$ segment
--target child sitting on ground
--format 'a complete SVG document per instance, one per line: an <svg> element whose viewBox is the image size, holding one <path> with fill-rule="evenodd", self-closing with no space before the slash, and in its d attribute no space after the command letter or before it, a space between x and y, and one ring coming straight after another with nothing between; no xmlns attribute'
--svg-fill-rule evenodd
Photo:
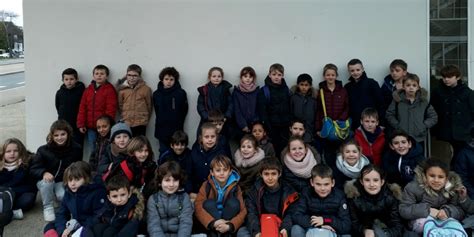
<svg viewBox="0 0 474 237"><path fill-rule="evenodd" d="M94 177L97 172L100 160L110 144L110 133L112 127L115 123L113 119L107 115L103 115L96 120L96 125L98 136L96 140L95 150L91 154L89 159L89 163L91 166Z"/></svg>
<svg viewBox="0 0 474 237"><path fill-rule="evenodd" d="M252 135L246 134L248 135L244 135L240 142L240 148L236 150L234 157L234 162L239 171L241 178L239 184L245 196L254 184L259 172L260 163L264 160L265 156L264 151L258 147L256 139Z"/></svg>
<svg viewBox="0 0 474 237"><path fill-rule="evenodd" d="M98 163L97 174L101 176L107 172L111 168L114 163L119 163L127 158L127 147L129 143L132 136L131 130L128 125L122 122L119 122L112 127L110 137L110 144L100 158Z"/></svg>
<svg viewBox="0 0 474 237"><path fill-rule="evenodd" d="M357 143L353 140L349 140L341 145L340 150L340 154L338 154L336 162L336 168L334 169L334 173L335 183L336 187L342 190L346 181L347 181L359 178L360 172L364 166L370 163L369 159L361 153L361 149Z"/></svg>

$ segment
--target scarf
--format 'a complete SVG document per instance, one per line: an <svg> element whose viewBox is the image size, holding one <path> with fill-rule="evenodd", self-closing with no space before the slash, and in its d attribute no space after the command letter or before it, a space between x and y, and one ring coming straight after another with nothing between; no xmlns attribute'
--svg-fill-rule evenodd
<svg viewBox="0 0 474 237"><path fill-rule="evenodd" d="M240 81L238 88L239 86L240 91L243 92L249 93L255 91L256 87L256 85L253 81L252 83L248 85L244 84L241 82Z"/></svg>
<svg viewBox="0 0 474 237"><path fill-rule="evenodd" d="M289 153L285 154L284 158L284 162L286 166L292 173L298 177L303 178L310 178L311 176L311 171L314 166L318 164L311 150L307 148L307 152L305 156L302 161L299 162L294 160L294 159L289 156Z"/></svg>
<svg viewBox="0 0 474 237"><path fill-rule="evenodd" d="M20 159L15 162L7 163L5 162L3 166L5 167L3 168L9 171L12 171L17 169L19 166L20 163L21 165L21 159Z"/></svg>
<svg viewBox="0 0 474 237"><path fill-rule="evenodd" d="M366 131L362 125L361 127L367 139L370 144L373 144L382 131L383 130L379 127L381 126L377 126L375 131L373 132L375 133L368 132L367 129Z"/></svg>
<svg viewBox="0 0 474 237"><path fill-rule="evenodd" d="M111 146L111 151L112 155L117 156L121 153L124 154L126 154L127 148L128 147L122 148L120 148L116 145L112 143Z"/></svg>
<svg viewBox="0 0 474 237"><path fill-rule="evenodd" d="M265 156L264 151L260 148L258 146L257 151L252 157L248 158L244 158L241 153L239 148L235 153L234 158L234 160L235 164L238 168L243 167L243 168L252 167L265 158Z"/></svg>
<svg viewBox="0 0 474 237"><path fill-rule="evenodd" d="M346 161L344 161L341 154L340 153L337 157L336 164L337 168L346 176L352 179L355 179L359 177L360 172L364 166L370 163L368 159L363 155L361 153L359 161L353 166L349 165Z"/></svg>

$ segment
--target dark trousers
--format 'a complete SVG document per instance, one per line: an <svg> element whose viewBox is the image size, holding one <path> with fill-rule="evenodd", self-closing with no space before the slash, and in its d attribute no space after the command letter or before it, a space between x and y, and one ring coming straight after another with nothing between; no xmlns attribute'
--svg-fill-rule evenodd
<svg viewBox="0 0 474 237"><path fill-rule="evenodd" d="M285 125L271 125L270 132L270 137L271 141L274 146L275 152L277 157L280 157L282 151L287 145L289 134L289 126Z"/></svg>
<svg viewBox="0 0 474 237"><path fill-rule="evenodd" d="M203 207L210 215L216 219L219 219L230 220L237 215L240 211L240 203L238 199L236 198L229 198L229 199L225 201L224 206L221 213L219 210L218 211L216 200L212 199L209 199L205 201L204 200ZM233 236L232 233L226 233L222 234L214 230L213 231L213 227L210 227L211 231L209 232L210 236L219 236L223 237L228 236ZM209 228L209 225L208 227L205 228Z"/></svg>
<svg viewBox="0 0 474 237"><path fill-rule="evenodd" d="M146 130L147 126L145 125L138 125L140 126L131 127L132 136L134 137L139 136L141 135L146 136Z"/></svg>
<svg viewBox="0 0 474 237"><path fill-rule="evenodd" d="M133 237L137 235L138 231L138 221L130 221L119 229L112 226L108 224L102 223L101 223L94 225L92 229L95 237Z"/></svg>
<svg viewBox="0 0 474 237"><path fill-rule="evenodd" d="M13 210L22 209L22 211L26 211L31 209L34 206L36 198L36 192L32 193L33 192L29 192L25 193L17 194L14 201Z"/></svg>
<svg viewBox="0 0 474 237"><path fill-rule="evenodd" d="M0 236L3 236L3 231L5 226L10 223L13 217L13 213L11 210L5 213L0 213Z"/></svg>
<svg viewBox="0 0 474 237"><path fill-rule="evenodd" d="M336 163L337 153L339 152L341 144L344 142L342 141L331 141L327 139L322 139L322 144L323 155L325 163L333 169L337 168L336 167Z"/></svg>

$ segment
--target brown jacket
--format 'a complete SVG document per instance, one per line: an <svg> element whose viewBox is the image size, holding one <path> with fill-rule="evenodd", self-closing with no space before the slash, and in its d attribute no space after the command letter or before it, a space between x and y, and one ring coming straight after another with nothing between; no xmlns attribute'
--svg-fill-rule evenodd
<svg viewBox="0 0 474 237"><path fill-rule="evenodd" d="M151 90L141 78L137 83L137 84L134 88L130 87L126 81L119 85L118 90L118 99L119 107L121 115L121 119L125 121L130 127L133 127L143 125L147 125L152 112L152 105L153 107Z"/></svg>
<svg viewBox="0 0 474 237"><path fill-rule="evenodd" d="M196 198L195 203L195 214L197 218L201 223L204 227L208 228L209 224L216 219L211 215L203 208L203 204L205 200L210 199L217 199L217 191L213 181L210 174L208 180L203 183ZM244 222L247 212L243 198L242 191L237 184L237 182L233 182L226 190L224 196L224 202L231 194L235 192L235 198L239 199L240 207L240 212L229 221L234 227L233 231L235 232L241 227ZM236 191L232 191L235 187ZM210 188L205 186L210 186Z"/></svg>

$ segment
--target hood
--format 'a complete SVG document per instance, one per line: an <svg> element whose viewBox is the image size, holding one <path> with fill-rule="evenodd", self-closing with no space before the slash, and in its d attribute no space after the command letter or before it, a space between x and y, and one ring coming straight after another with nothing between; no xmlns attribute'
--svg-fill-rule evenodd
<svg viewBox="0 0 474 237"><path fill-rule="evenodd" d="M357 81L359 82L363 80L368 78L366 72L364 71L361 76L359 80ZM350 82L356 82L354 78L351 76L349 79Z"/></svg>
<svg viewBox="0 0 474 237"><path fill-rule="evenodd" d="M426 176L422 169L423 168L419 165L414 169L415 175L415 179L423 190L431 196L443 195L446 198L452 197L458 194L457 193L456 189L457 190L463 187L462 181L458 174L454 172L449 172L448 177L448 181L444 188L444 189L439 192L437 192L432 189L427 185L426 184Z"/></svg>
<svg viewBox="0 0 474 237"><path fill-rule="evenodd" d="M74 87L69 89L63 84L61 85L60 89L63 90L69 90L73 91L83 89L81 90L85 89L85 86L83 82L79 81L77 81Z"/></svg>
<svg viewBox="0 0 474 237"><path fill-rule="evenodd" d="M175 81L175 83L172 87L168 88L165 89L163 85L163 82L161 81L159 81L157 86L157 90L164 93L172 92L176 90L181 88L181 85L180 85L179 81Z"/></svg>
<svg viewBox="0 0 474 237"><path fill-rule="evenodd" d="M236 170L232 169L231 172L230 176L228 177L226 185L222 188L224 189L231 185L235 182L236 183L240 180L240 176ZM212 184L216 184L212 186L214 187L214 189L217 182L217 180L210 174L209 173L208 179Z"/></svg>
<svg viewBox="0 0 474 237"><path fill-rule="evenodd" d="M122 79L120 80L119 81L117 91L119 91L125 89L130 88L132 89L130 85L129 85L127 80L126 79ZM143 86L146 83L142 80L144 79L139 78L136 85L133 89L137 89Z"/></svg>
<svg viewBox="0 0 474 237"><path fill-rule="evenodd" d="M85 184L81 185L76 192L76 194L80 195L81 194L88 193L92 193L105 188L102 184L91 182L93 183ZM67 192L73 193L69 188L67 184L67 182L65 182Z"/></svg>
<svg viewBox="0 0 474 237"><path fill-rule="evenodd" d="M279 88L283 86L287 86L286 82L284 78L282 78L282 83L280 85L274 84L271 80L269 76L267 76L264 81L267 86L275 88Z"/></svg>
<svg viewBox="0 0 474 237"><path fill-rule="evenodd" d="M140 220L144 217L145 207L145 201L143 196L137 188L131 187L132 193L132 194L129 201L126 205L130 205L128 204L129 202L131 206L134 202L136 204L133 210L133 218Z"/></svg>
<svg viewBox="0 0 474 237"><path fill-rule="evenodd" d="M401 101L406 99L405 92L403 89L398 89L400 90L397 90L392 93L393 99L394 101L398 103ZM423 101L427 101L428 96L428 92L423 88L419 88L421 89L416 93L416 97L415 101L419 100Z"/></svg>
<svg viewBox="0 0 474 237"><path fill-rule="evenodd" d="M346 195L347 198L355 198L360 197L362 192L369 196L365 191L362 185L360 184L359 179L355 180L351 180L346 182L344 186L344 191ZM385 183L382 187L380 193L384 193L385 192L390 191L394 197L398 200L401 200L402 195L402 191L401 187L397 184L391 184Z"/></svg>
<svg viewBox="0 0 474 237"><path fill-rule="evenodd" d="M312 87L310 89L305 96L310 96L314 98L317 98L318 92L318 90L316 88ZM297 95L302 95L299 92L298 86L297 85L293 85L290 89L291 93Z"/></svg>
<svg viewBox="0 0 474 237"><path fill-rule="evenodd" d="M222 82L216 87L223 87L224 90L228 90L232 88L233 87L231 83L230 83L226 80L222 80ZM212 82L208 82L206 85L210 87L214 87L215 86L210 83Z"/></svg>

